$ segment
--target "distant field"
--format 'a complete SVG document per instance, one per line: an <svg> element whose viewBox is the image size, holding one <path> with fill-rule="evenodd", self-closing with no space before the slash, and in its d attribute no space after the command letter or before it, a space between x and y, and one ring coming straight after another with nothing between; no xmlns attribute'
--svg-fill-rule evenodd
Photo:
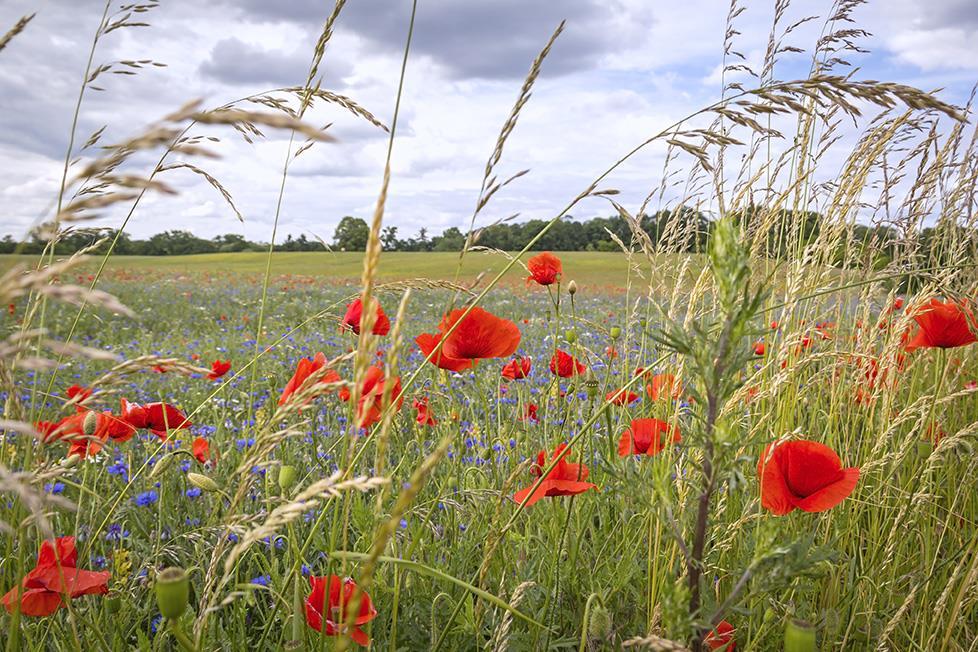
<svg viewBox="0 0 978 652"><path fill-rule="evenodd" d="M197 273L259 275L264 273L268 254L257 252L176 256L112 256L108 266L110 270L153 271L181 273ZM358 252L276 252L272 258L272 274L316 275L341 279L354 279L360 276L362 269L362 254ZM405 252L384 252L378 277L389 280L417 277L440 279L454 279L459 254L452 252L411 253ZM573 279L582 285L604 286L624 284L628 264L626 257L621 253L561 252L564 268L568 273L564 281ZM483 273L498 273L508 262L499 254L471 253L465 257L461 274L462 279L472 279ZM0 269L6 269L16 263L33 264L35 256L0 255ZM679 256L663 255L659 261L671 277L677 273L681 260ZM506 281L517 282L527 275L522 267L516 266L507 274ZM650 270L651 264L640 255L634 259L645 270ZM699 257L694 257L693 267L697 272L700 266Z"/></svg>

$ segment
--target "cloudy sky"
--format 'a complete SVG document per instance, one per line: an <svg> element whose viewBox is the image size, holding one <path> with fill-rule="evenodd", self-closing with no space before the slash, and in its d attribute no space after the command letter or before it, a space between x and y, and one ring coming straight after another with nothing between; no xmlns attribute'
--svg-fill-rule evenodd
<svg viewBox="0 0 978 652"><path fill-rule="evenodd" d="M727 4L719 0L420 0L393 160L393 177L387 219L404 238L423 227L435 234L450 226L467 227L479 190L483 168L533 58L562 18L568 26L554 47L499 166L501 177L529 167L530 173L502 191L482 218L485 222L518 212L522 218L549 218L620 155L666 125L717 98ZM84 98L78 129L78 141L107 124L103 142L117 142L192 98L214 107L234 99L304 82L317 37L332 0L164 0L146 16L151 27L122 29L103 37L95 54L95 63L145 59L166 63L133 76L105 74ZM0 232L20 235L49 212L58 187L75 103L93 35L105 4L99 0L0 0L0 34L26 13L37 12L36 20L0 54ZM930 90L941 87L944 100L963 104L978 76L978 5L974 0L875 0L855 11L860 26L874 34L860 43L871 52L853 59L862 77L898 81ZM218 194L203 181L185 170L169 171L164 179L181 191L178 197L150 197L137 210L128 231L139 237L178 227L206 236L232 232L268 241L289 137L281 132L249 145L226 129L205 132L222 138L214 148L223 158L201 164L227 187L246 221L240 223ZM287 182L279 233L318 235L328 240L342 215L370 216L379 187L387 141L384 133L337 107L319 109L309 119L319 126L328 123L337 143L317 145L294 162ZM410 6L409 0L349 0L325 56L323 87L350 96L388 124L391 119ZM812 14L823 17L794 32L789 41L807 52L785 56L776 76L786 80L804 74L831 3L823 0L796 0L784 23ZM741 0L748 10L737 19L736 48L759 70L770 27L773 1ZM618 172L608 184L622 190L626 205L638 206L648 189L658 185L663 151L650 150ZM594 199L574 212L579 218L608 213L607 206ZM121 217L111 212L99 224L118 225Z"/></svg>

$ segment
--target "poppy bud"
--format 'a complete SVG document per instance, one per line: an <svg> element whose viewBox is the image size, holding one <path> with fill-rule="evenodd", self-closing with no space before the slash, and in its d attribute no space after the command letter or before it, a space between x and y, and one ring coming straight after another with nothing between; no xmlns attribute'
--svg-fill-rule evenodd
<svg viewBox="0 0 978 652"><path fill-rule="evenodd" d="M297 478L296 467L289 465L284 465L279 468L278 481L279 486L283 491L287 491L294 485Z"/></svg>
<svg viewBox="0 0 978 652"><path fill-rule="evenodd" d="M88 411L85 416L82 429L85 436L90 437L94 436L96 432L98 423L98 415L93 411Z"/></svg>
<svg viewBox="0 0 978 652"><path fill-rule="evenodd" d="M777 615L775 610L769 606L765 611L763 621L766 624L773 622Z"/></svg>
<svg viewBox="0 0 978 652"><path fill-rule="evenodd" d="M107 612L111 614L118 613L121 609L121 598L118 592L111 592L106 599L105 603Z"/></svg>
<svg viewBox="0 0 978 652"><path fill-rule="evenodd" d="M70 468L77 465L81 459L81 455L75 453L66 457L62 462L62 466L66 468Z"/></svg>
<svg viewBox="0 0 978 652"><path fill-rule="evenodd" d="M565 338L567 342L572 344L577 341L577 335L576 330L572 329L568 329L565 333Z"/></svg>
<svg viewBox="0 0 978 652"><path fill-rule="evenodd" d="M786 622L784 638L784 652L814 652L817 650L816 643L816 632L814 626L805 621L796 619L791 619Z"/></svg>
<svg viewBox="0 0 978 652"><path fill-rule="evenodd" d="M600 641L605 640L610 636L612 628L612 621L610 613L605 607L597 606L592 610L590 619L588 625L588 635L590 639Z"/></svg>
<svg viewBox="0 0 978 652"><path fill-rule="evenodd" d="M207 476L198 473L188 472L187 477L188 481L195 487L208 492L216 492L220 491L220 487L214 480Z"/></svg>
<svg viewBox="0 0 978 652"><path fill-rule="evenodd" d="M645 319L641 319L639 323L641 328L643 329L643 330L647 328L649 322Z"/></svg>
<svg viewBox="0 0 978 652"><path fill-rule="evenodd" d="M568 293L573 296L577 293L578 287L575 281L571 280L568 284L567 289Z"/></svg>
<svg viewBox="0 0 978 652"><path fill-rule="evenodd" d="M621 335L621 328L616 326L610 329L610 336L612 340L617 340Z"/></svg>
<svg viewBox="0 0 978 652"><path fill-rule="evenodd" d="M149 475L150 479L153 479L163 474L170 466L173 459L173 454L172 453L163 456L153 464L153 467Z"/></svg>
<svg viewBox="0 0 978 652"><path fill-rule="evenodd" d="M160 572L157 576L155 586L158 607L163 617L171 620L179 618L185 611L189 601L189 580L184 570L177 567L169 567Z"/></svg>

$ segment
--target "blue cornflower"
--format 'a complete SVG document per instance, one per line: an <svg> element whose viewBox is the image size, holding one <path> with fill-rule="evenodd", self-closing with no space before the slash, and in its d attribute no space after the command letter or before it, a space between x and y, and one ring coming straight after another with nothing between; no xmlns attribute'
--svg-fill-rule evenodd
<svg viewBox="0 0 978 652"><path fill-rule="evenodd" d="M129 537L130 533L128 530L124 530L120 524L110 524L107 529L105 536L105 539L111 541L121 541L121 540Z"/></svg>
<svg viewBox="0 0 978 652"><path fill-rule="evenodd" d="M65 484L61 482L56 482L54 483L48 483L44 485L44 489L47 493L56 494L60 494L64 492L65 488Z"/></svg>
<svg viewBox="0 0 978 652"><path fill-rule="evenodd" d="M137 505L143 507L147 507L157 502L159 498L157 491L151 491L144 492L136 496L134 500Z"/></svg>

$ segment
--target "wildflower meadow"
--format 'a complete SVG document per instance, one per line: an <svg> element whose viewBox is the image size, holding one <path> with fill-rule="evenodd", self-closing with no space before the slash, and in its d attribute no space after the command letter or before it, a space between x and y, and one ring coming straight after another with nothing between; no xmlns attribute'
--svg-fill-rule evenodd
<svg viewBox="0 0 978 652"><path fill-rule="evenodd" d="M763 67L749 82L727 84L715 102L653 134L640 133L616 161L579 161L588 181L516 248L491 246L493 203L525 175L507 149L565 25L543 39L486 159L457 248L443 254L389 254L382 243L404 84L411 85L413 23L405 24L401 75L390 111L374 111L326 88L321 71L346 2L328 3L305 83L230 102L189 101L120 143L72 132L60 191L32 233L39 250L0 256L0 646L5 650L559 650L827 650L972 651L978 649L978 293L975 195L978 164L973 110L911 86L867 79L842 64L858 51L852 1L833 2L805 75L784 82L776 72L794 26L777 14ZM341 111L390 140L362 252L279 253L272 239L250 269L235 267L252 254L121 260L114 250L147 201L168 201L172 170L199 175L237 212L232 196L204 170L224 139L259 141L272 131L292 137L276 191L288 195L289 160L344 137L319 117ZM613 215L602 232L615 251L568 254L545 239L584 204ZM635 200L615 188L615 173L650 148L665 152L665 169L649 171L648 192ZM109 2L92 44L132 31L161 4L149 0L119 8ZM31 35L27 15L0 39L0 72L7 46ZM316 260L347 255L352 273L316 272ZM733 3L724 65L733 70L739 4ZM83 79L79 106L100 75L97 55ZM89 224L107 211L119 219L108 233ZM411 257L429 257L427 276L411 268Z"/></svg>

